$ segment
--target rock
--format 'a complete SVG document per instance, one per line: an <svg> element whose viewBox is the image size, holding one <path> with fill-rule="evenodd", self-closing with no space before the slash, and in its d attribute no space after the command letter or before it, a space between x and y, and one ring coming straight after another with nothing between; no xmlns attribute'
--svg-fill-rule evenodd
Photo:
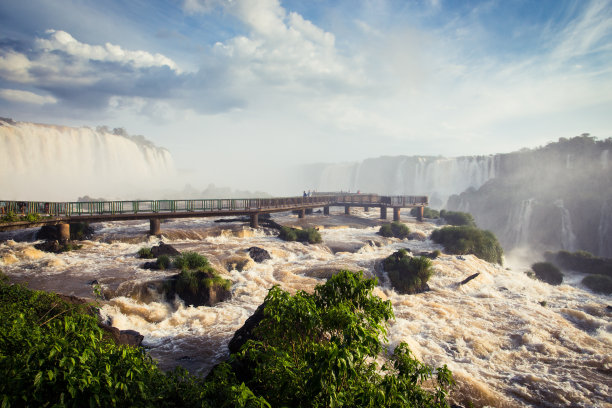
<svg viewBox="0 0 612 408"><path fill-rule="evenodd" d="M246 256L234 256L225 260L225 267L228 272L233 271L231 270L236 270L240 272L250 269L254 265L254 261L250 258Z"/></svg>
<svg viewBox="0 0 612 408"><path fill-rule="evenodd" d="M42 243L36 244L33 246L37 249L45 252L58 253L62 252L62 245L56 240L49 240Z"/></svg>
<svg viewBox="0 0 612 408"><path fill-rule="evenodd" d="M181 274L173 275L165 281L164 289L166 293L167 298L178 296L184 301L186 305L191 305L195 307L204 306L213 306L217 303L227 300L231 298L231 291L220 284L212 280L212 284L204 284L205 279L215 279L215 274L210 271L194 271L192 276L198 283L197 288L194 292L189 285L180 283Z"/></svg>
<svg viewBox="0 0 612 408"><path fill-rule="evenodd" d="M255 262L260 263L266 260L271 259L269 252L264 249L257 247L252 247L248 249L249 256L255 261Z"/></svg>
<svg viewBox="0 0 612 408"><path fill-rule="evenodd" d="M245 322L242 327L237 330L228 345L229 353L237 353L246 342L250 339L255 339L253 331L264 318L264 314L265 302L258 307L255 311Z"/></svg>
<svg viewBox="0 0 612 408"><path fill-rule="evenodd" d="M476 273L472 275L471 275L459 283L459 286L463 285L467 283L477 277L480 273Z"/></svg>
<svg viewBox="0 0 612 408"><path fill-rule="evenodd" d="M157 270L158 269L156 260L151 262L145 262L142 266L143 269L153 270Z"/></svg>
<svg viewBox="0 0 612 408"><path fill-rule="evenodd" d="M606 307L606 312L611 313L612 313L612 306L608 305Z"/></svg>
<svg viewBox="0 0 612 408"><path fill-rule="evenodd" d="M57 240L59 239L59 235L57 227L52 225L44 225L46 226L42 226L36 234L36 240L45 240L50 241Z"/></svg>
<svg viewBox="0 0 612 408"><path fill-rule="evenodd" d="M181 255L180 254L180 252L170 245L160 242L158 246L155 246L151 248L151 252L155 258L156 258L162 255L175 256Z"/></svg>
<svg viewBox="0 0 612 408"><path fill-rule="evenodd" d="M138 332L133 330L120 330L117 328L104 323L98 323L98 326L106 333L109 338L119 345L126 345L134 347L140 347L142 342L145 337Z"/></svg>

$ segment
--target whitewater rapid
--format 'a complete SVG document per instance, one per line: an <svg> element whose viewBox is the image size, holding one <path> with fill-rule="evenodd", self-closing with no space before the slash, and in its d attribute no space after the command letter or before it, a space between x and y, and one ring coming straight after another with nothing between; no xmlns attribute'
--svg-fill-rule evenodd
<svg viewBox="0 0 612 408"><path fill-rule="evenodd" d="M227 344L234 333L263 301L269 288L277 284L291 292L302 290L310 291L337 269L363 270L367 276L377 276L380 283L375 294L392 302L396 318L389 326L390 349L403 340L407 342L417 357L434 366L447 364L458 383L451 395L459 404L471 400L476 407L487 406L504 407L540 406L612 407L612 313L606 309L611 297L594 294L580 285L580 276L568 277L564 285L554 286L528 278L522 266L509 268L491 264L472 256L459 257L444 254L434 261L436 273L429 282L432 291L416 295L402 295L393 290L380 266L380 260L401 248L409 248L415 253L442 248L428 240L401 240L384 238L376 234L380 223L378 211L353 209L354 217L332 212L332 216L310 215L301 221L291 215L273 216L278 223L320 227L323 244L309 245L280 241L271 230L253 230L242 224L218 224L212 219L175 220L162 223L163 241L182 251L196 251L207 256L215 268L233 282L231 300L212 307L186 307L180 300L168 303L146 288L146 282L168 276L174 272L143 270L135 254L141 247L155 245L160 239L147 236L148 222L96 223L96 236L79 251L61 254L47 254L34 249L31 242L3 241L0 245L0 269L15 281L28 281L31 287L80 296L92 296L92 280L99 282L109 300L101 302L101 314L120 329L135 329L145 336L144 345L164 369L182 365L194 372L204 374L228 355ZM268 250L272 258L260 264L248 261L244 270L225 269L237 260L248 260L247 250L254 245ZM427 237L437 225L418 222L403 214L401 219L413 230ZM457 284L474 273L481 274L465 285ZM32 232L23 232L13 237L25 237Z"/></svg>

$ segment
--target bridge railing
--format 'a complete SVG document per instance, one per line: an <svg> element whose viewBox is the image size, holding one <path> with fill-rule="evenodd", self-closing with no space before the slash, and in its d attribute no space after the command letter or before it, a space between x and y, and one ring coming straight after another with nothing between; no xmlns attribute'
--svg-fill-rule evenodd
<svg viewBox="0 0 612 408"><path fill-rule="evenodd" d="M206 199L184 200L146 200L124 201L80 202L46 202L24 201L0 201L0 217L11 212L19 215L36 214L55 216L84 216L151 213L199 212L233 210L233 211L272 210L307 205L315 206L342 205L353 204L399 206L427 205L427 196L381 196L374 194L344 194L342 195L317 195L302 197L259 198L241 199Z"/></svg>

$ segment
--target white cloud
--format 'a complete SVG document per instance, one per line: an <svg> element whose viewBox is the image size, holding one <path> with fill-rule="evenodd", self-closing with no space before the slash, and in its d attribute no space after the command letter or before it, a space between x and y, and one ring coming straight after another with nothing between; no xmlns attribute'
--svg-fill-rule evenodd
<svg viewBox="0 0 612 408"><path fill-rule="evenodd" d="M57 102L57 99L51 96L45 96L37 94L32 92L20 90L10 89L0 89L0 98L13 102L25 103L38 105L49 104L53 104Z"/></svg>
<svg viewBox="0 0 612 408"><path fill-rule="evenodd" d="M84 43L78 41L68 33L64 31L51 29L46 31L48 38L40 38L36 39L35 43L37 47L45 52L62 51L74 57L84 60L101 61L117 63L131 66L138 69L143 68L166 66L180 74L180 70L176 63L169 58L159 53L152 54L148 52L140 50L133 51L125 50L118 45L107 43L103 45L92 45Z"/></svg>
<svg viewBox="0 0 612 408"><path fill-rule="evenodd" d="M33 81L28 71L32 65L28 57L23 54L12 51L0 51L0 77L10 81L21 83L25 83Z"/></svg>

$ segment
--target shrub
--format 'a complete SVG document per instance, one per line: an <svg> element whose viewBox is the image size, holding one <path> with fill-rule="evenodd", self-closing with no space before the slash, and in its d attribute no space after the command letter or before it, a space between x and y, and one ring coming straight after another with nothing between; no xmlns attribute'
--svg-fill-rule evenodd
<svg viewBox="0 0 612 408"><path fill-rule="evenodd" d="M436 210L429 207L424 207L423 212L423 217L425 218L434 219L438 219L440 216L440 212ZM420 212L420 208L418 207L413 207L410 211L411 216L415 217L419 217L418 216Z"/></svg>
<svg viewBox="0 0 612 408"><path fill-rule="evenodd" d="M532 265L531 267L534 272L537 279L541 280L548 283L552 285L558 285L562 283L563 279L563 275L559 269L551 263L547 262L540 262Z"/></svg>
<svg viewBox="0 0 612 408"><path fill-rule="evenodd" d="M294 241L307 242L313 244L322 242L322 238L318 230L313 228L299 229L283 226L280 230L279 238L280 238L286 241Z"/></svg>
<svg viewBox="0 0 612 408"><path fill-rule="evenodd" d="M179 406L195 407L203 406L200 396L204 382L188 375L183 369L165 375L152 359L139 349L126 346L119 346L104 337L104 333L98 326L97 318L88 314L86 307L66 303L56 295L30 290L20 285L10 285L0 278L0 375L0 391L3 406Z"/></svg>
<svg viewBox="0 0 612 408"><path fill-rule="evenodd" d="M42 217L39 214L35 213L30 213L25 216L21 218L25 221L32 222L32 223L35 222L40 221Z"/></svg>
<svg viewBox="0 0 612 408"><path fill-rule="evenodd" d="M140 248L137 254L139 258L144 259L150 259L154 258L154 256L152 252L150 247L144 247Z"/></svg>
<svg viewBox="0 0 612 408"><path fill-rule="evenodd" d="M544 253L546 260L554 264L564 270L571 270L587 274L604 275L612 278L612 259L597 257L586 251L577 251L572 253L567 251L560 251L555 253L551 252Z"/></svg>
<svg viewBox="0 0 612 408"><path fill-rule="evenodd" d="M440 218L444 219L446 223L451 225L458 226L465 226L476 227L476 224L471 214L463 212L440 210Z"/></svg>
<svg viewBox="0 0 612 408"><path fill-rule="evenodd" d="M388 361L381 365L378 358L386 349L386 323L394 317L390 301L384 301L372 293L376 283L376 279L363 279L362 274L343 271L328 280L324 285L318 285L312 295L300 290L293 296L277 287L272 288L266 297L263 319L254 330L257 341L249 340L238 353L231 355L229 363L221 363L211 375L215 384L226 384L236 387L241 384L255 396L264 399L270 406L313 407L397 407L402 406L447 407L446 396L453 381L450 371L444 366L436 370L416 360L405 343L399 344ZM210 387L211 394L220 391Z"/></svg>
<svg viewBox="0 0 612 408"><path fill-rule="evenodd" d="M401 249L383 260L384 268L387 272L393 286L401 293L419 293L428 290L427 282L433 274L433 266L432 261L428 258L423 256L419 257L411 257L406 250Z"/></svg>
<svg viewBox="0 0 612 408"><path fill-rule="evenodd" d="M402 239L407 238L410 233L410 229L404 224L400 222L393 222L386 224L382 225L378 233L385 237L394 237Z"/></svg>
<svg viewBox="0 0 612 408"><path fill-rule="evenodd" d="M473 254L480 258L489 262L494 262L502 265L503 250L493 233L473 227L463 226L452 226L446 227L433 231L431 238L434 242L444 245L446 252L459 255L469 254Z"/></svg>
<svg viewBox="0 0 612 408"><path fill-rule="evenodd" d="M156 265L157 269L161 270L165 270L170 268L172 263L170 257L167 255L161 255L157 258L156 263Z"/></svg>
<svg viewBox="0 0 612 408"><path fill-rule="evenodd" d="M612 293L612 278L604 275L589 275L582 280L582 284L590 289L595 292L604 294L608 295Z"/></svg>
<svg viewBox="0 0 612 408"><path fill-rule="evenodd" d="M19 216L15 213L13 211L9 211L6 215L3 216L1 220L4 222L15 222L20 220Z"/></svg>
<svg viewBox="0 0 612 408"><path fill-rule="evenodd" d="M194 270L205 267L209 267L209 263L206 257L195 252L185 252L180 255L175 257L173 263L176 268L183 270Z"/></svg>

